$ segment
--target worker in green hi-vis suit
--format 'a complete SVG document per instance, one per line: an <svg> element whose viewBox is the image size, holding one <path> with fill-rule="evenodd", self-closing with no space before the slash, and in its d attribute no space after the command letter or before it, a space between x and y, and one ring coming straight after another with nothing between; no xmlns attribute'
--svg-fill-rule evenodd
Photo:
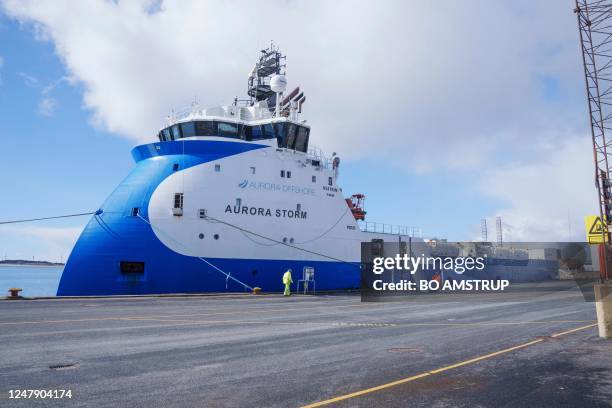
<svg viewBox="0 0 612 408"><path fill-rule="evenodd" d="M284 274L282 278L282 281L285 286L284 295L285 296L290 296L290 287L291 283L293 283L291 274L292 270L288 269Z"/></svg>

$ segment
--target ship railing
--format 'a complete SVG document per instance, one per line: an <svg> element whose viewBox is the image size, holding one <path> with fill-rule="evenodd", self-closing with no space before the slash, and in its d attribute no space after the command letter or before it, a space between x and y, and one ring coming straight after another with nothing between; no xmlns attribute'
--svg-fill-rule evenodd
<svg viewBox="0 0 612 408"><path fill-rule="evenodd" d="M193 117L200 117L204 116L205 110L200 108L197 104L192 104L192 105L177 109L172 111L166 118L166 124L170 125L180 121L186 119Z"/></svg>
<svg viewBox="0 0 612 408"><path fill-rule="evenodd" d="M272 117L267 107L251 106L242 106L237 104L226 106L217 106L206 108L202 108L195 101L192 105L174 110L166 117L166 126L185 120L194 119L199 119L209 117L218 117L243 120L248 121L254 120L271 119Z"/></svg>
<svg viewBox="0 0 612 408"><path fill-rule="evenodd" d="M363 222L359 224L361 231L366 232L400 235L413 237L422 238L422 230L416 227L399 225L383 223L373 222Z"/></svg>
<svg viewBox="0 0 612 408"><path fill-rule="evenodd" d="M332 160L330 158L326 157L322 149L316 146L310 145L308 149L307 154L308 159L320 162L321 167L330 168L332 164Z"/></svg>

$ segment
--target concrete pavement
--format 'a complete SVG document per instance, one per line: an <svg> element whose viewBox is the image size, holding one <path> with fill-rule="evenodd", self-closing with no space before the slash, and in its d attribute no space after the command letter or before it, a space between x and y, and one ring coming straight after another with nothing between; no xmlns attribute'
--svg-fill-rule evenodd
<svg viewBox="0 0 612 408"><path fill-rule="evenodd" d="M383 303L363 303L354 295L318 296L264 296L68 299L64 300L0 301L0 405L11 407L35 406L124 407L292 407L327 401L326 406L483 406L612 406L612 342L597 338L594 304L585 302L577 290L559 293L534 295L530 301L458 301L438 303L427 301ZM53 400L8 399L10 389L72 389L73 399ZM333 399L425 373L424 377L344 399ZM536 343L500 354L494 353L540 339ZM550 336L576 328L581 330L555 337ZM491 354L495 355L473 362L469 360Z"/></svg>

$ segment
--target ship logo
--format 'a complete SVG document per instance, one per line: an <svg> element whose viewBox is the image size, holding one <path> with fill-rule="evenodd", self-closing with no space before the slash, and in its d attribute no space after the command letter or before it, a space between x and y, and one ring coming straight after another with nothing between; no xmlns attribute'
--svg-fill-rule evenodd
<svg viewBox="0 0 612 408"><path fill-rule="evenodd" d="M301 194L314 196L316 191L312 188L295 185L283 184L279 184L271 182L256 181L252 180L244 179L238 183L238 187L244 189L248 188L253 189L264 192L298 193Z"/></svg>

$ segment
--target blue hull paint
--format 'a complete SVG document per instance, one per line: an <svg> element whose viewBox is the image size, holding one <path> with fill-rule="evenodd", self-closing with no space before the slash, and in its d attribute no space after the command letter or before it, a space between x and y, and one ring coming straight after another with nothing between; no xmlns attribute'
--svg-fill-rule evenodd
<svg viewBox="0 0 612 408"><path fill-rule="evenodd" d="M57 296L82 295L111 295L212 292L245 292L245 287L229 279L199 258L181 255L167 248L154 234L150 226L139 218L105 213L92 218L77 243L63 272ZM233 259L207 258L210 263L251 287L259 286L265 291L282 291L281 277L288 267L293 269L295 282L301 277L301 272L305 266L315 267L318 291L345 288L357 288L359 284L359 264L346 264L337 262ZM119 261L137 261L146 263L144 274L121 274Z"/></svg>
<svg viewBox="0 0 612 408"><path fill-rule="evenodd" d="M154 190L163 180L174 172L173 166L178 163L180 171L193 166L266 146L241 143L213 141L186 141L181 143L165 142L139 146L131 152L138 164L108 198L101 208L103 212L91 219L79 238L65 266L57 292L57 296L82 295L110 295L221 292L242 292L246 289L237 282L230 280L200 259L179 254L169 249L156 237L149 224L138 217L131 216L132 208L138 207L142 217L147 218L147 207ZM260 287L265 291L282 291L281 277L288 267L294 269L294 282L301 278L303 267L310 266L315 267L317 290L327 290L353 288L359 288L359 263L351 264L338 262L234 259L211 258L206 260L247 285ZM137 261L145 263L144 274L121 274L120 261Z"/></svg>

